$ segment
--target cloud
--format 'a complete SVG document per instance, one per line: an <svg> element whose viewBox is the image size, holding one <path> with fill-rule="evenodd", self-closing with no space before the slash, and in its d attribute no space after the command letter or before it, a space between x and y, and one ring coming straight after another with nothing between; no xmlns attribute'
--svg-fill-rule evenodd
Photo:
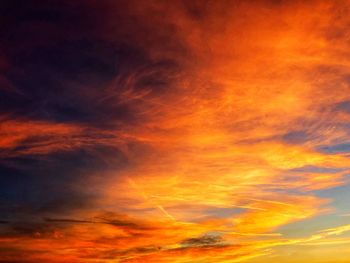
<svg viewBox="0 0 350 263"><path fill-rule="evenodd" d="M217 236L211 236L207 235L209 236L204 236L197 238L192 238L185 240L181 243L184 247L195 247L200 246L198 247L206 246L221 245L219 244L223 241L221 237Z"/></svg>
<svg viewBox="0 0 350 263"><path fill-rule="evenodd" d="M123 262L235 262L271 255L277 247L304 244L346 231L346 226L303 238L287 239L278 232L280 228L294 222L322 216L332 210L331 199L323 198L319 191L346 185L350 165L348 153L348 113L349 75L347 33L349 6L346 2L301 1L175 1L171 2L147 1L55 1L44 3L34 0L18 5L6 0L2 12L4 32L0 46L4 51L0 55L0 172L1 214L5 215L1 225L5 234L0 237L0 246L5 253L0 260L15 261L25 258L34 262L73 262L117 260Z"/></svg>

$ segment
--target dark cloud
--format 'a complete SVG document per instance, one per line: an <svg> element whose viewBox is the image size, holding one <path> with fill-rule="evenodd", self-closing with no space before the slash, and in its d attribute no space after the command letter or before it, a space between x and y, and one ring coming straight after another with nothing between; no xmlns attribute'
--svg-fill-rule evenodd
<svg viewBox="0 0 350 263"><path fill-rule="evenodd" d="M338 168L324 167L309 165L308 166L298 167L300 168L295 168L290 170L291 172L302 173L337 173L348 170L345 168Z"/></svg>
<svg viewBox="0 0 350 263"><path fill-rule="evenodd" d="M155 246L147 246L143 247L136 247L131 249L121 250L114 250L102 251L104 252L99 255L95 253L94 257L104 259L116 259L120 260L127 259L127 258L141 256L145 254L149 254L161 251L162 249L161 247Z"/></svg>
<svg viewBox="0 0 350 263"><path fill-rule="evenodd" d="M152 222L149 222L145 220L140 221L122 214L117 214L113 212L105 212L96 216L95 219L97 222L110 225L127 230L132 232L133 230L142 231L148 231L160 229L162 227L154 225Z"/></svg>
<svg viewBox="0 0 350 263"><path fill-rule="evenodd" d="M129 122L139 118L127 103L121 104L117 101L124 100L120 96L124 88L132 88L137 90L148 89L157 92L168 86L179 70L177 61L172 58L161 57L156 59L151 58L152 47L174 44L174 48L180 46L165 38L173 39L167 30L160 31L144 22L144 12L132 11L131 4L126 1L78 1L74 4L70 1L52 1L45 3L38 1L23 1L18 5L5 0L3 11L2 47L8 55L6 59L10 65L3 76L3 81L8 86L14 86L17 92L12 89L2 89L0 111L36 119L43 119L53 121L86 123L93 126L112 125L119 121ZM134 78L133 87L126 87L125 79ZM147 38L150 43L140 43ZM115 86L112 91L106 87ZM113 100L104 100L111 96ZM147 37L140 35L147 33Z"/></svg>
<svg viewBox="0 0 350 263"><path fill-rule="evenodd" d="M303 131L292 131L287 133L282 136L282 140L292 144L298 144L303 143L309 140L310 138L310 137L307 132Z"/></svg>
<svg viewBox="0 0 350 263"><path fill-rule="evenodd" d="M28 155L3 159L0 168L0 196L2 203L0 207L1 214L8 219L18 218L22 218L29 215L61 214L79 208L84 208L91 207L94 194L89 192L79 191L76 187L78 184L82 189L88 182L89 176L96 171L103 171L111 169L115 169L120 170L127 166L128 160L117 148L98 145L65 152L57 152L43 156Z"/></svg>
<svg viewBox="0 0 350 263"><path fill-rule="evenodd" d="M124 150L138 152L143 147L135 146L135 142L123 142L124 151L120 148L117 132L122 130L124 126L144 121L145 116L138 106L144 102L136 95L143 94L154 97L161 96L181 74L180 59L186 51L177 39L172 22L160 23L164 21L163 11L170 7L163 4L159 8L151 2L144 4L144 10L139 9L137 1L113 1L109 0L97 1L44 1L32 0L30 1L2 1L0 5L0 71L0 115L4 120L4 126L0 128L0 134L6 138L4 145L0 145L0 189L1 213L11 219L34 214L43 215L67 212L78 207L82 208L91 205L92 196L76 189L76 185L82 184L95 171L102 173L112 169L117 172L127 167L131 163ZM132 223L123 222L116 219L107 222L116 226L135 227ZM72 125L74 129L62 132L56 125ZM154 50L161 53L154 56ZM29 132L35 128L38 132ZM166 55L165 50L172 55Z"/></svg>
<svg viewBox="0 0 350 263"><path fill-rule="evenodd" d="M66 219L60 218L62 219L49 218L45 218L46 223L47 222L60 223L79 223L77 224L82 223L95 223L97 222L87 220L71 219Z"/></svg>
<svg viewBox="0 0 350 263"><path fill-rule="evenodd" d="M205 235L205 236L194 238L187 239L181 242L181 245L185 247L197 247L216 246L223 245L223 241L224 241L221 236L215 235Z"/></svg>
<svg viewBox="0 0 350 263"><path fill-rule="evenodd" d="M121 215L116 215L113 213L106 213L109 214L113 214L113 218L110 218L106 217L105 218L106 212L105 215L100 215L88 220L77 219L67 218L45 218L44 221L49 223L56 224L64 223L69 224L105 224L114 226L118 228L122 228L128 230L153 230L157 228L154 226L148 226L143 222L139 222L131 219Z"/></svg>
<svg viewBox="0 0 350 263"><path fill-rule="evenodd" d="M342 153L348 153L350 150L350 143L348 142L344 142L344 143L332 145L328 145L320 146L318 148L319 151L324 152L329 154Z"/></svg>
<svg viewBox="0 0 350 263"><path fill-rule="evenodd" d="M350 113L350 101L342 101L344 102L337 103L334 108L336 110L343 111L347 113Z"/></svg>

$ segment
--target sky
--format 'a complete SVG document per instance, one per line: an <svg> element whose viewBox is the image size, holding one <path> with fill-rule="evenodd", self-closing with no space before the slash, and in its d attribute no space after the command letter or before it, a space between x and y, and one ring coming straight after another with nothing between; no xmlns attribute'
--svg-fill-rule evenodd
<svg viewBox="0 0 350 263"><path fill-rule="evenodd" d="M339 0L175 0L171 1L157 0L2 0L0 4L0 263L231 263L236 262L259 263L347 263L350 255L350 2Z"/></svg>

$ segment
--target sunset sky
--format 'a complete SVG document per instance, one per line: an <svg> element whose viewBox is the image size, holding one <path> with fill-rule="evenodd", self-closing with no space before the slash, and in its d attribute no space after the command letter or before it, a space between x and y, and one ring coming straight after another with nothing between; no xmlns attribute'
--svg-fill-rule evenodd
<svg viewBox="0 0 350 263"><path fill-rule="evenodd" d="M4 0L0 4L0 263L234 263L350 263L350 1L333 0Z"/></svg>

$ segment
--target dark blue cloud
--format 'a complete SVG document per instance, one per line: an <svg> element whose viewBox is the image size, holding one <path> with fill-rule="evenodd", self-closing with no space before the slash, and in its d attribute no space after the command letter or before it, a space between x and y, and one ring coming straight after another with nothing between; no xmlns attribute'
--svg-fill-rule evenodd
<svg viewBox="0 0 350 263"><path fill-rule="evenodd" d="M0 111L34 119L41 119L60 122L77 122L95 126L111 125L117 121L133 121L138 118L132 110L132 106L128 104L118 105L118 94L125 84L122 80L131 75L137 78L134 89L149 89L153 92L161 92L167 87L179 69L176 61L167 58L155 60L150 57L149 50L138 43L138 30L143 26L147 29L145 21L136 21L132 24L129 17L123 13L128 13L128 6L125 2L103 1L99 4L93 1L51 1L47 2L35 1L24 1L19 4L15 4L11 1L5 1L2 11L3 19L3 27L0 45L7 55L10 66L3 74L8 82L14 86L15 90L0 90ZM101 102L101 98L111 95L105 89L117 77L121 79L114 91L114 101L105 101ZM156 30L148 36L152 45L158 41L163 40ZM110 25L106 18L111 14L113 9L113 20L120 21L123 25ZM153 74L144 74L149 69ZM154 28L148 28L150 34ZM136 74L140 70L140 76Z"/></svg>
<svg viewBox="0 0 350 263"><path fill-rule="evenodd" d="M350 101L343 101L343 102L336 104L335 109L336 110L343 111L349 113L350 113Z"/></svg>
<svg viewBox="0 0 350 263"><path fill-rule="evenodd" d="M0 186L1 214L8 219L12 219L19 214L58 213L79 207L82 208L89 204L91 196L87 193L77 191L74 185L80 185L88 182L89 175L95 171L102 171L110 169L120 170L127 167L128 161L126 157L119 151L115 148L103 146L95 146L90 148L78 149L74 151L66 152L58 152L40 157L32 155L3 159L0 168ZM109 158L113 155L113 159Z"/></svg>
<svg viewBox="0 0 350 263"><path fill-rule="evenodd" d="M346 168L333 168L317 166L311 165L307 165L309 166L305 166L289 170L292 172L301 173L338 173L346 170Z"/></svg>
<svg viewBox="0 0 350 263"><path fill-rule="evenodd" d="M107 0L97 1L84 0L70 1L42 1L38 0L22 1L9 1L0 2L0 117L19 122L41 122L48 125L67 124L83 129L82 133L72 135L77 142L84 142L65 149L56 147L54 151L34 154L29 150L38 146L50 146L50 143L66 143L65 135L52 139L56 135L48 134L39 134L20 139L13 147L0 149L0 222L14 222L47 215L59 216L77 208L91 207L94 198L93 193L77 190L77 185L87 183L91 174L101 174L112 169L116 173L131 165L129 158L114 143L117 139L111 131L116 133L126 125L142 122L144 117L135 110L135 101L124 102L123 93L127 87L137 92L147 91L153 98L167 92L181 71L179 60L186 51L179 42L174 41L174 32L170 25L149 23L142 14L133 14L132 2ZM147 150L143 146L125 142L124 146L134 154ZM160 51L164 49L172 52L172 56L152 56L152 50ZM127 86L132 77L132 87Z"/></svg>
<svg viewBox="0 0 350 263"><path fill-rule="evenodd" d="M340 153L350 153L350 143L347 142L347 143L336 144L332 145L326 145L318 147L318 150L322 152L331 154Z"/></svg>
<svg viewBox="0 0 350 263"><path fill-rule="evenodd" d="M282 136L282 140L292 144L296 144L301 143L308 141L310 137L307 132L303 131L294 131L287 133L283 135Z"/></svg>

